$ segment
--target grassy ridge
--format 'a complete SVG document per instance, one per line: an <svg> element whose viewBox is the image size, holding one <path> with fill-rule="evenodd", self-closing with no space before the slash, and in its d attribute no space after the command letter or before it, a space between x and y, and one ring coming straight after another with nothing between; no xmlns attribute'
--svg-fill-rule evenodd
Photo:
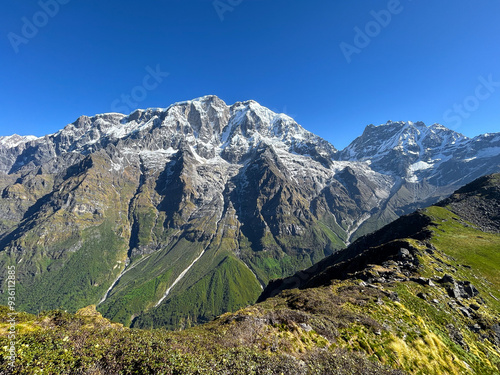
<svg viewBox="0 0 500 375"><path fill-rule="evenodd" d="M426 213L434 220L438 227L433 229L433 244L449 256L448 261L457 264L458 260L469 267L460 267L460 272L465 279L473 281L474 285L483 290L482 295L488 302L492 306L498 311L500 311L500 274L499 270L500 262L500 237L498 234L486 233L463 221L462 219L445 208L434 206L426 209Z"/></svg>
<svg viewBox="0 0 500 375"><path fill-rule="evenodd" d="M225 318L219 322L179 332L170 332L162 330L144 330L128 329L108 323L90 306L74 315L58 311L44 312L38 316L26 315L19 316L16 364L14 368L9 368L4 350L0 358L0 372L7 374L70 374L87 373L107 375L122 374L160 374L181 375L196 374L200 375L225 374L245 375L252 374L311 374L342 373L370 375L398 375L403 373L388 369L368 359L364 355L339 349L329 350L320 349L300 354L295 346L286 345L288 336L311 342L317 338L317 334L294 330L288 335L284 325L273 328L268 332L242 331L238 325L228 322ZM266 333L266 339L278 345L284 344L283 351L265 349L256 342ZM3 336L7 309L0 307L0 350L8 344Z"/></svg>

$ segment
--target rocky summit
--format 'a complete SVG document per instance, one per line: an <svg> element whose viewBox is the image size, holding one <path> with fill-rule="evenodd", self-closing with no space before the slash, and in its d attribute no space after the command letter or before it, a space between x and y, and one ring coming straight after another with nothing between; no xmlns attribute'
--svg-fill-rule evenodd
<svg viewBox="0 0 500 375"><path fill-rule="evenodd" d="M56 133L39 138L16 136L0 137L0 267L16 263L20 309L31 312L61 307L71 312L94 303L104 317L128 326L177 328L205 322L224 312L233 311L254 302L271 280L292 275L339 251L357 239L414 210L436 202L477 177L500 170L500 133L482 135L471 139L437 124L429 127L419 122L391 122L378 126L369 125L363 134L342 151L305 129L288 116L275 113L253 101L239 102L229 106L214 95L160 108L138 110L128 115L111 113L79 118ZM0 275L0 282L6 291L6 275ZM0 302L6 305L7 295L2 293Z"/></svg>

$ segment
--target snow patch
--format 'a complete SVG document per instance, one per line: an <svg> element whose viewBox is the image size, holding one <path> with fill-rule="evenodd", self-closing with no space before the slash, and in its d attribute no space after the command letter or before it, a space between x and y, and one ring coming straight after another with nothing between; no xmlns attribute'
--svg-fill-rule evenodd
<svg viewBox="0 0 500 375"><path fill-rule="evenodd" d="M20 136L16 134L14 134L10 136L1 136L0 139L0 145L6 148L11 148L19 146L21 144L39 139L39 137L34 136L30 135L26 136Z"/></svg>

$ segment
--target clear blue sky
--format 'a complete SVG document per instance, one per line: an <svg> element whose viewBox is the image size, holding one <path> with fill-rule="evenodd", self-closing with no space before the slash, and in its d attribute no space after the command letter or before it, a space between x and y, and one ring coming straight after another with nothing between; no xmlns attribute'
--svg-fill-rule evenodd
<svg viewBox="0 0 500 375"><path fill-rule="evenodd" d="M151 0L41 0L50 5L45 11L38 1L5 1L0 16L0 135L18 134L39 136L57 131L83 114L90 115L116 110L167 106L171 103L214 93L229 104L251 98L276 111L288 113L306 128L342 148L362 132L366 125L400 120L425 121L428 125L439 122L468 136L500 131L500 0L400 0L381 1L283 0ZM148 67L163 72L156 83L152 78L146 79ZM125 105L122 96L131 94L138 100ZM357 38L355 28L371 35ZM26 20L35 24L36 31L26 25ZM54 1L64 3L55 8Z"/></svg>

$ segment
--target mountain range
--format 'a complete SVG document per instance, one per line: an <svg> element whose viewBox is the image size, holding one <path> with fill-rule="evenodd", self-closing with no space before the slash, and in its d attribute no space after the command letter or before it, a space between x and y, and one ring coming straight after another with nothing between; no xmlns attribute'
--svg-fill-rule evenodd
<svg viewBox="0 0 500 375"><path fill-rule="evenodd" d="M306 130L285 114L277 114L253 101L239 102L229 106L216 96L207 96L157 109L138 110L128 115L113 113L79 118L56 133L41 138L14 136L0 137L0 267L16 263L21 310L36 312L43 309L62 308L72 311L94 303L105 317L128 326L177 328L205 322L227 311L234 311L255 301L272 279L287 277L337 252L356 240L417 209L435 203L480 176L500 171L500 133L481 135L471 139L437 124L428 127L420 122L391 122L378 126L371 125L345 149L340 151L328 142ZM6 275L0 275L0 284L6 289ZM2 293L0 302L5 304L7 295Z"/></svg>
<svg viewBox="0 0 500 375"><path fill-rule="evenodd" d="M80 309L74 314L61 310L16 314L16 360L12 368L6 355L0 357L0 372L7 374L33 374L38 373L71 374L255 374L321 375L326 374L379 375L427 374L496 375L500 369L500 282L498 271L500 261L500 173L482 177L459 189L437 204L401 217L381 229L361 238L309 268L291 276L270 282L256 304L217 317L211 322L175 332L162 329L131 329L103 318L94 305ZM12 323L11 310L6 306L0 306L0 346L7 350L13 345L8 337Z"/></svg>

